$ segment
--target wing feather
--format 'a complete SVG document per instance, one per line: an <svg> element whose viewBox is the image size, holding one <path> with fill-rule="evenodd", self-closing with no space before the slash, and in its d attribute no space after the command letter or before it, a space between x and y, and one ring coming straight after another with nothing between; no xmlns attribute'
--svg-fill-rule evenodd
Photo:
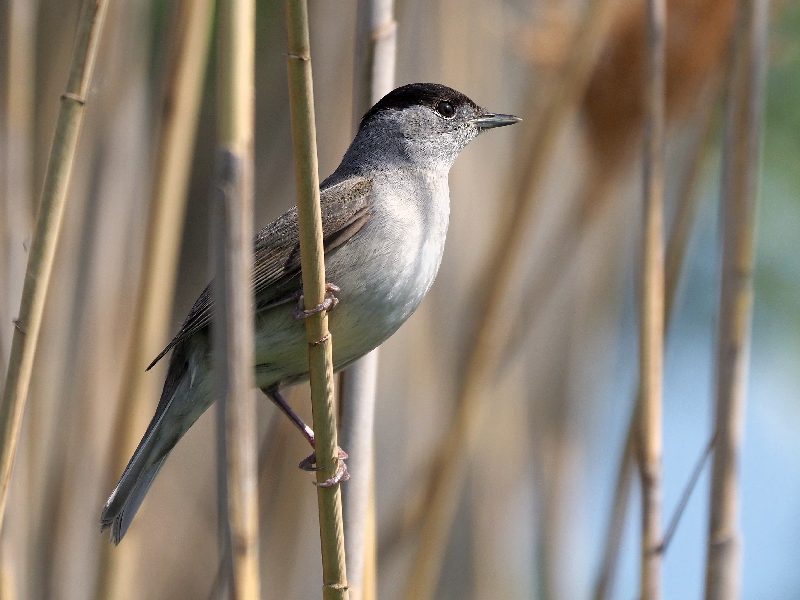
<svg viewBox="0 0 800 600"><path fill-rule="evenodd" d="M254 261L253 284L258 310L289 300L300 287L300 257L297 208L293 208L259 231L254 240ZM358 233L372 215L372 181L366 178L353 177L321 189L321 206L325 251L326 255L340 247ZM199 296L177 334L146 369L149 370L174 347L208 325L211 321L213 309L213 296L210 283Z"/></svg>

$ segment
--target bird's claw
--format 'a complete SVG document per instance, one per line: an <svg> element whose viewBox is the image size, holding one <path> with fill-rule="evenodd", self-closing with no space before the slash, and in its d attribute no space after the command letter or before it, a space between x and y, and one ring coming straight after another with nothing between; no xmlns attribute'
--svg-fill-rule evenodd
<svg viewBox="0 0 800 600"><path fill-rule="evenodd" d="M303 292L298 293L297 298L297 305L294 312L294 318L297 320L302 320L324 311L329 312L333 310L338 304L339 300L335 294L340 292L340 288L334 284L330 283L326 283L325 288L325 294L323 302L310 309L305 309Z"/></svg>
<svg viewBox="0 0 800 600"><path fill-rule="evenodd" d="M333 476L322 482L315 484L321 487L328 488L345 481L349 480L350 476L345 461L348 457L347 453L337 446L335 459L336 463L336 469ZM316 452L312 452L309 456L302 460L299 464L299 468L306 471L315 472L321 470L317 463Z"/></svg>

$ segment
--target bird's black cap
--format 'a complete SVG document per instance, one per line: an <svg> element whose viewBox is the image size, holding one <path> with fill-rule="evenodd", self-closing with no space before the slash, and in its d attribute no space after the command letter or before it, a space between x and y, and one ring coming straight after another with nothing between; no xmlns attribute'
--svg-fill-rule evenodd
<svg viewBox="0 0 800 600"><path fill-rule="evenodd" d="M381 112L389 110L400 110L413 106L420 105L435 108L440 101L450 102L455 107L467 104L476 109L480 108L472 100L462 93L443 85L435 83L414 83L399 87L390 92L374 105L363 117L360 124L360 129L375 115Z"/></svg>

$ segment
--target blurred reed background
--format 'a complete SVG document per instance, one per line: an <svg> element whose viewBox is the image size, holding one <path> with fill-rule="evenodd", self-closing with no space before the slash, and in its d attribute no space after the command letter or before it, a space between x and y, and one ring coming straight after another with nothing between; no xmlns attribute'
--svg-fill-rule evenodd
<svg viewBox="0 0 800 600"><path fill-rule="evenodd" d="M638 380L637 334L645 21L644 2L397 0L397 82L440 81L463 91L483 106L524 117L523 124L477 141L459 158L451 174L451 223L447 249L437 283L420 310L382 349L378 384L375 470L378 542L378 597L403 598L427 526L432 461L464 399L478 408L469 424L477 442L474 459L462 465L465 476L434 574L435 598L591 598L608 550L606 532ZM201 89L198 127L188 184L186 216L173 235L181 244L174 295L168 280L160 297L166 321L145 341L144 357L131 359L151 203L165 124L164 98L175 76L170 66L190 2L110 2L69 195L0 546L0 598L92 598L159 598L210 598L218 571L214 416L205 415L173 453L114 560L99 527L99 512L119 471L112 438L121 403L129 392L128 361L142 369L169 338L209 278L209 189L215 143L214 54ZM759 224L755 311L742 472L743 598L800 598L800 578L792 558L800 524L798 373L800 182L800 7L775 1L770 17L769 66ZM719 198L722 98L734 24L735 0L668 0L667 5L666 288L677 290L667 335L664 392L663 521L669 518L712 430L715 338L720 275ZM80 4L79 0L5 0L0 5L0 361L5 370L25 269L26 256L60 96L64 88ZM295 465L306 453L305 442L267 401L259 404L262 439L261 550L263 597L318 598L321 582L314 489ZM255 223L259 227L293 204L283 2L259 2L257 15ZM321 177L332 172L351 138L356 1L310 3L312 53ZM707 469L664 558L664 598L694 598L703 590L709 497ZM632 598L638 589L640 503L634 475L614 582L605 598ZM518 219L522 245L506 289L488 289L486 274L498 254L494 239ZM487 367L468 391L463 386L485 297L496 297ZM122 416L133 421L137 440L157 400L163 366L146 375ZM288 397L309 418L307 390L301 386ZM670 261L685 253L684 277ZM113 587L98 583L113 568Z"/></svg>

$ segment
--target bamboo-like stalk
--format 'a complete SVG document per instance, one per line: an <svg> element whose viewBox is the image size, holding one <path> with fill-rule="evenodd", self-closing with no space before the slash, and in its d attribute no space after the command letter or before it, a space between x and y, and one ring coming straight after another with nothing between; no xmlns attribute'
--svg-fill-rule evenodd
<svg viewBox="0 0 800 600"><path fill-rule="evenodd" d="M108 4L107 0L84 0L66 90L62 98L52 145L27 267L19 315L15 325L0 413L0 530L5 511L9 483L32 372L41 323L63 216L71 173L82 123L86 99Z"/></svg>
<svg viewBox="0 0 800 600"><path fill-rule="evenodd" d="M477 448L477 434L491 404L488 383L499 363L500 350L512 327L506 318L503 299L513 284L517 262L524 253L526 229L536 208L535 193L563 125L579 101L611 24L619 0L599 0L590 4L575 38L576 47L564 69L563 78L555 84L536 128L531 128L524 149L517 154L525 160L525 166L516 170L521 176L508 194L514 200L506 212L507 217L498 230L481 288L487 292L476 321L477 327L464 368L451 427L436 451L430 476L423 494L425 509L419 543L406 584L405 597L411 599L432 598L444 557L444 552L470 458Z"/></svg>
<svg viewBox="0 0 800 600"><path fill-rule="evenodd" d="M342 491L343 512L347 562L348 582L351 600L360 600L363 596L363 586L365 575L366 555L375 552L374 548L367 548L367 528L370 521L375 521L374 486L374 417L378 367L378 349L375 349L341 374L341 444L349 453L349 463L350 479ZM375 542L374 536L370 541Z"/></svg>
<svg viewBox="0 0 800 600"><path fill-rule="evenodd" d="M0 75L0 134L0 195L0 216L4 226L0 241L0 281L6 282L0 294L0 314L4 316L0 326L0 378L4 377L13 326L6 318L22 284L23 250L18 242L30 233L34 221L33 180L33 131L35 123L36 28L39 5L38 0L13 0L4 3L0 11L0 39L6 41L0 51L0 63L5 69Z"/></svg>
<svg viewBox="0 0 800 600"><path fill-rule="evenodd" d="M212 239L214 243L215 269L214 296L216 304L213 329L215 370L220 404L218 414L218 457L222 546L229 548L229 582L232 599L260 598L258 513L257 418L254 389L254 302L251 283L253 264L252 246L253 230L253 167L255 24L255 4L253 0L232 0L220 4L218 72L219 150L213 207Z"/></svg>
<svg viewBox="0 0 800 600"><path fill-rule="evenodd" d="M348 579L352 600L359 600L364 597L364 584L366 580L374 581L375 573L365 574L365 565L375 566L375 562L365 559L376 552L375 547L367 547L367 541L375 542L375 537L367 536L367 526L375 521L374 488L374 420L378 367L378 351L376 348L341 374L341 442L350 454L350 480L343 490L343 503ZM369 108L394 87L397 25L393 17L393 0L358 0L353 99L353 121L356 129L361 117Z"/></svg>
<svg viewBox="0 0 800 600"><path fill-rule="evenodd" d="M701 102L701 112L697 119L699 133L692 142L688 171L685 175L678 198L679 203L673 222L665 254L665 277L664 328L666 337L674 312L674 305L685 264L686 252L699 201L698 185L703 158L710 144L714 121L714 108L718 97L719 85L715 82ZM633 404L634 408L628 423L625 445L615 479L615 484L601 564L593 594L594 600L603 600L611 596L627 511L634 468L639 417L638 384Z"/></svg>
<svg viewBox="0 0 800 600"><path fill-rule="evenodd" d="M213 11L213 0L183 0L176 7L172 20L174 35L161 109L159 146L154 164L155 174L152 187L141 279L135 311L133 335L123 377L122 394L113 426L111 456L108 468L108 490L123 468L146 423L148 403L144 399L155 393L155 376L145 381L145 366L164 344L171 312L186 200L186 195L197 128L197 120L206 72ZM94 596L97 600L113 597L135 550L133 539L123 546L103 545L96 575Z"/></svg>
<svg viewBox="0 0 800 600"><path fill-rule="evenodd" d="M3 284L0 293L0 381L4 381L13 333L12 312L16 307L24 280L24 269L27 256L25 241L33 228L35 213L35 198L33 181L34 145L34 133L37 121L35 97L37 72L36 63L37 20L39 9L39 0L8 0L0 9L0 88L0 191L0 280ZM22 439L21 464L25 464L25 472L17 475L18 484L26 491L23 510L16 512L18 518L30 524L32 517L30 513L37 504L38 498L35 483L40 472L42 452L41 436L43 432L43 407L33 407L39 410L30 410L19 435ZM15 555L33 557L31 538L20 538L9 531L5 535L7 547L14 548ZM7 565L11 558L8 554L0 552L0 571ZM32 569L30 559L16 568L21 572Z"/></svg>
<svg viewBox="0 0 800 600"><path fill-rule="evenodd" d="M664 200L665 45L666 0L647 0L647 51L645 81L645 122L643 164L643 238L640 289L639 386L640 413L638 454L642 494L642 515L640 581L640 597L644 600L656 600L661 597L661 499L662 421L664 330L664 244L663 240Z"/></svg>
<svg viewBox="0 0 800 600"><path fill-rule="evenodd" d="M312 77L307 0L287 0L288 78L297 196L304 303L308 310L324 302L325 290L325 268L320 203ZM332 343L326 311L321 311L306 319L306 334L308 345L312 408L317 464L317 482L321 483L334 476L338 466L337 450L338 446L333 378ZM323 573L323 597L328 600L349 598L345 561L345 552L340 485L325 487L317 485L317 489Z"/></svg>
<svg viewBox="0 0 800 600"><path fill-rule="evenodd" d="M716 363L716 401L715 414L716 446L714 453L710 500L709 530L705 588L705 597L710 600L737 598L740 592L739 473L741 441L744 424L745 397L753 297L753 278L755 235L755 213L758 184L767 44L767 0L739 0L732 59L733 65L726 117L726 127L722 170L721 211L723 241L722 252L722 269Z"/></svg>
<svg viewBox="0 0 800 600"><path fill-rule="evenodd" d="M361 117L369 108L394 87L397 37L397 24L393 16L394 0L359 0L357 11L357 24L355 58L353 119L356 128Z"/></svg>

